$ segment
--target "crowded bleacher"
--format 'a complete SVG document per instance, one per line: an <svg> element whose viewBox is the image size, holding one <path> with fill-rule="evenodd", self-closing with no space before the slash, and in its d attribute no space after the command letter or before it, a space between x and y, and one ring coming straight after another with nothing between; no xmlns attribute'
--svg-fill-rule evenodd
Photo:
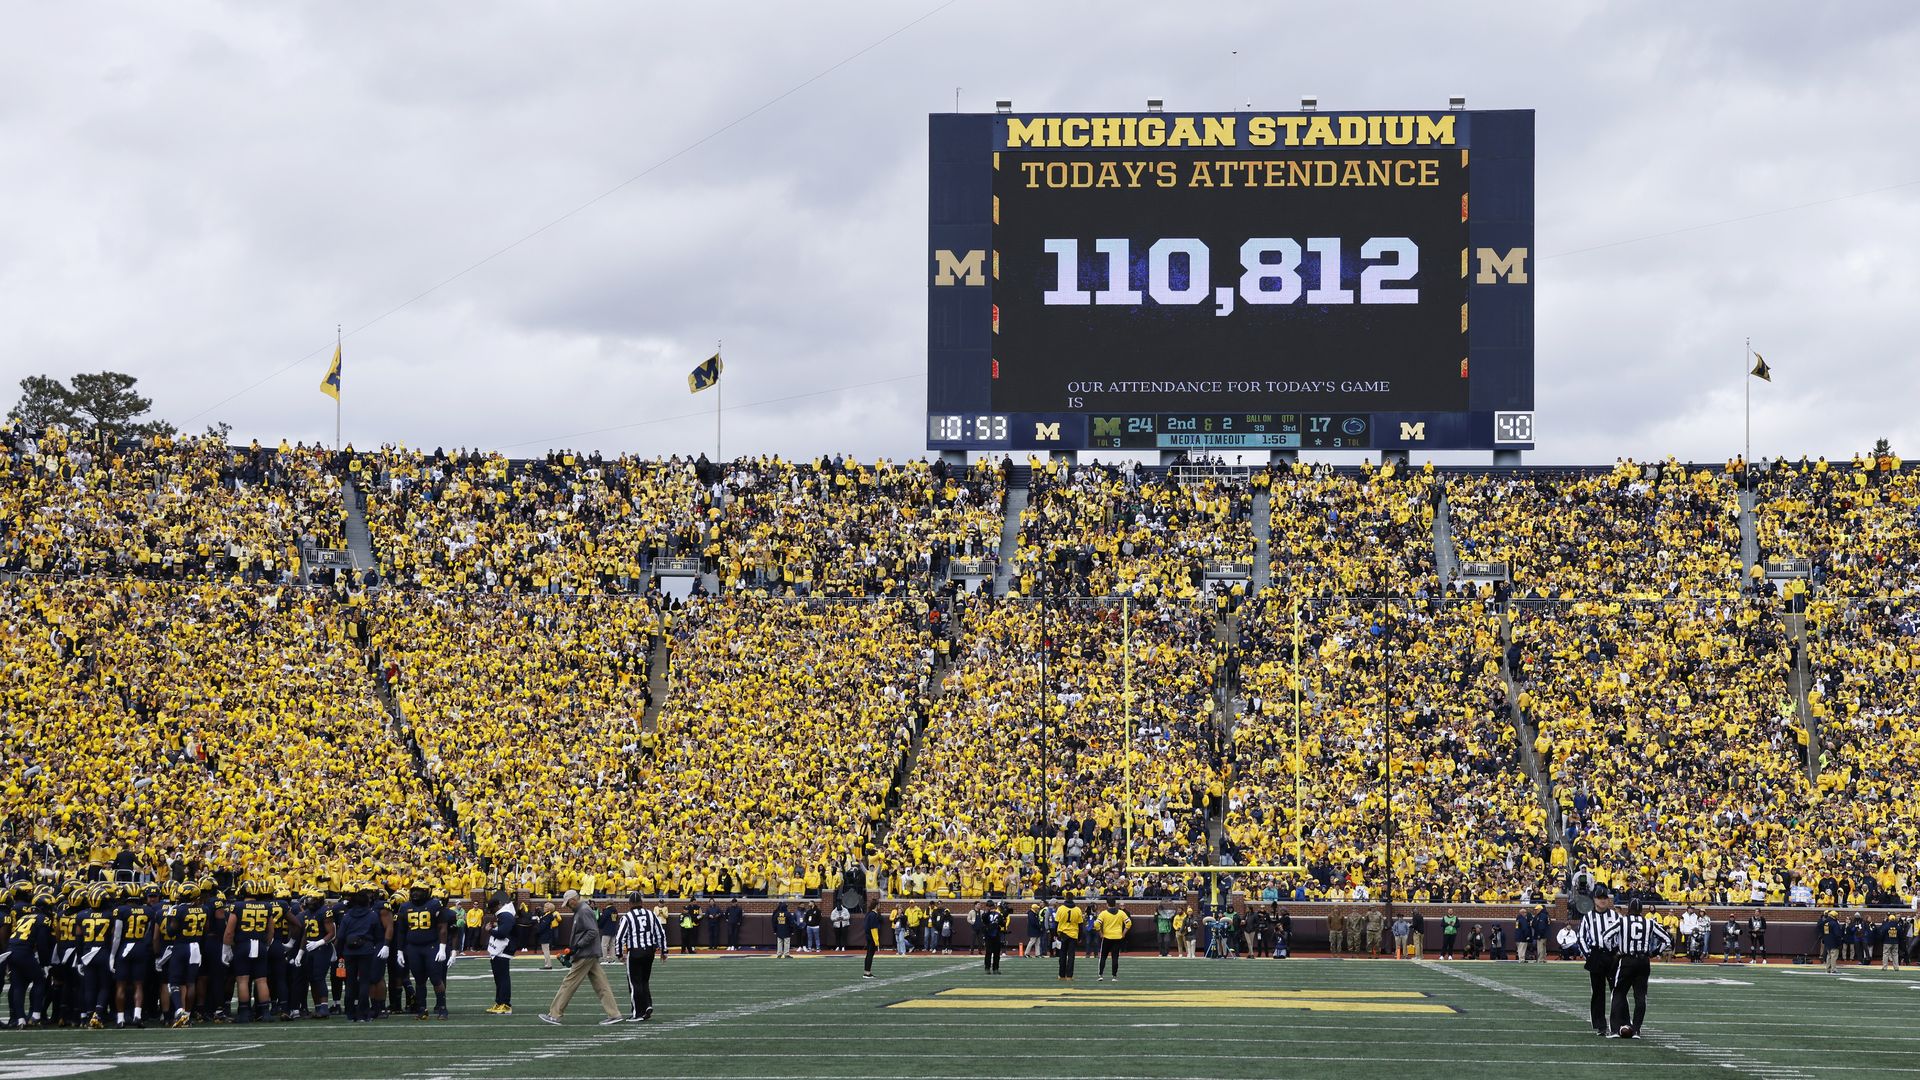
<svg viewBox="0 0 1920 1080"><path fill-rule="evenodd" d="M303 882L424 875L451 888L636 889L666 895L819 892L854 866L903 895L1027 895L1059 889L1150 895L1205 887L1192 866L1291 866L1227 876L1226 884L1272 896L1510 901L1553 895L1578 877L1689 902L1790 899L1795 885L1827 881L1848 900L1911 898L1915 885L1920 474L1877 459L1772 465L1748 481L1735 467L1622 462L1605 469L1452 470L1402 465L1176 470L1035 460L1029 464L607 458L565 450L527 461L474 452L231 447L212 437L105 443L54 433L8 433L1 486L6 724L0 735L0 837L11 872L26 875L268 873ZM363 505L371 561L349 575L320 568ZM1463 559L1505 564L1499 583L1457 580ZM1008 523L1007 496L1023 487L1026 510ZM1810 578L1766 567L1808 559ZM986 585L968 595L954 563Z"/></svg>

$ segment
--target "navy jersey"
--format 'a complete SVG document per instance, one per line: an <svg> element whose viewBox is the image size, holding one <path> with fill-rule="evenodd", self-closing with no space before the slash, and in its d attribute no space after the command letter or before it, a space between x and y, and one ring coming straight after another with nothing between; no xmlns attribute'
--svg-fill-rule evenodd
<svg viewBox="0 0 1920 1080"><path fill-rule="evenodd" d="M14 955L24 958L30 958L43 965L50 961L54 942L53 921L47 914L38 911L26 910L16 914L13 920L9 940L10 949Z"/></svg>
<svg viewBox="0 0 1920 1080"><path fill-rule="evenodd" d="M263 944L271 938L282 913L279 905L268 899L249 899L239 902L230 916L235 922L235 944ZM256 951L247 955L259 955Z"/></svg>
<svg viewBox="0 0 1920 1080"><path fill-rule="evenodd" d="M396 928L406 945L418 947L438 944L440 940L440 929L444 922L442 906L438 900L430 899L422 903L416 904L410 901L402 904L396 917Z"/></svg>
<svg viewBox="0 0 1920 1080"><path fill-rule="evenodd" d="M195 905L200 916L199 923L201 927L200 942L203 948L203 953L215 959L219 957L219 949L223 943L227 911L223 902L215 901L206 901Z"/></svg>
<svg viewBox="0 0 1920 1080"><path fill-rule="evenodd" d="M204 932L205 914L193 903L177 902L166 906L163 910L163 939L167 944L182 945L198 941Z"/></svg>
<svg viewBox="0 0 1920 1080"><path fill-rule="evenodd" d="M128 903L115 910L114 917L120 928L120 941L123 946L129 944L145 946L150 943L153 931L160 921L160 908L158 904Z"/></svg>
<svg viewBox="0 0 1920 1080"><path fill-rule="evenodd" d="M76 926L77 942L83 952L102 946L110 946L113 921L110 915L101 910L89 909L81 913Z"/></svg>
<svg viewBox="0 0 1920 1080"><path fill-rule="evenodd" d="M290 946L302 943L305 939L305 917L299 906L290 901L276 901L277 911L274 939L278 944Z"/></svg>

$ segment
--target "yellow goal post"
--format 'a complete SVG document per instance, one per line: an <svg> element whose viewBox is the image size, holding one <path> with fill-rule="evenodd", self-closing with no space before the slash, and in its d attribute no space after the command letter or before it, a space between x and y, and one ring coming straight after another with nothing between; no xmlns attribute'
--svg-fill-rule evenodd
<svg viewBox="0 0 1920 1080"><path fill-rule="evenodd" d="M1219 902L1218 881L1221 874L1274 873L1304 873L1301 807L1302 764L1301 743L1302 684L1301 676L1302 614L1298 597L1292 602L1293 723L1292 727L1293 787L1293 864L1219 866L1163 864L1133 864L1132 833L1135 811L1131 773L1134 739L1132 706L1134 698L1132 687L1131 597L1121 598L1123 670L1122 690L1124 737L1123 772L1123 841L1127 858L1123 871L1130 874L1144 873L1209 874L1214 904Z"/></svg>

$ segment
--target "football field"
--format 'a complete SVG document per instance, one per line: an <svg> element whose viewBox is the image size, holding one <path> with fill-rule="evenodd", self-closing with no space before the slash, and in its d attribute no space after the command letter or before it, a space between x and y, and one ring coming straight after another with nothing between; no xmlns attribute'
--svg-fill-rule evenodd
<svg viewBox="0 0 1920 1080"><path fill-rule="evenodd" d="M1087 961L1071 986L1057 980L1051 961L1012 959L996 978L965 957L880 957L876 980L861 980L856 956L776 961L762 957L682 958L656 965L654 1020L602 1028L593 996L576 997L561 1028L538 1022L562 973L538 971L538 960L516 963L514 1017L490 1017L491 981L481 960L458 962L449 984L451 1021L392 1018L369 1026L330 1021L137 1030L0 1032L0 1079L65 1076L322 1080L631 1077L958 1080L1286 1077L1323 1078L1507 1077L1635 1075L1790 1078L1920 1074L1920 973L1894 975L1857 967L1836 979L1813 968L1666 964L1655 967L1647 1038L1629 1042L1596 1038L1585 1024L1586 975L1576 962L1535 965L1310 959L1243 961L1127 959L1123 983L1097 982Z"/></svg>

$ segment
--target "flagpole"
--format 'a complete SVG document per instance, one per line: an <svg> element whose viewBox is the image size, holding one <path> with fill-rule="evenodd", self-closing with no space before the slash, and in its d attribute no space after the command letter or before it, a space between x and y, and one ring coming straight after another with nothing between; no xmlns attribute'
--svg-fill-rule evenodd
<svg viewBox="0 0 1920 1080"><path fill-rule="evenodd" d="M336 430L335 451L339 452L341 445L341 400L340 387L336 387L334 396L336 403ZM336 327L336 357L340 355L342 345L341 326L337 322Z"/></svg>
<svg viewBox="0 0 1920 1080"><path fill-rule="evenodd" d="M1743 487L1747 492L1751 491L1751 363L1750 337L1745 340L1745 353L1742 379L1745 396L1745 448L1743 452Z"/></svg>
<svg viewBox="0 0 1920 1080"><path fill-rule="evenodd" d="M721 377L716 365L715 379L716 401L715 421L716 425L716 467L724 461L722 449L723 445L721 424L722 420L722 403L724 391L724 381ZM720 357L722 341L716 340L716 360Z"/></svg>

